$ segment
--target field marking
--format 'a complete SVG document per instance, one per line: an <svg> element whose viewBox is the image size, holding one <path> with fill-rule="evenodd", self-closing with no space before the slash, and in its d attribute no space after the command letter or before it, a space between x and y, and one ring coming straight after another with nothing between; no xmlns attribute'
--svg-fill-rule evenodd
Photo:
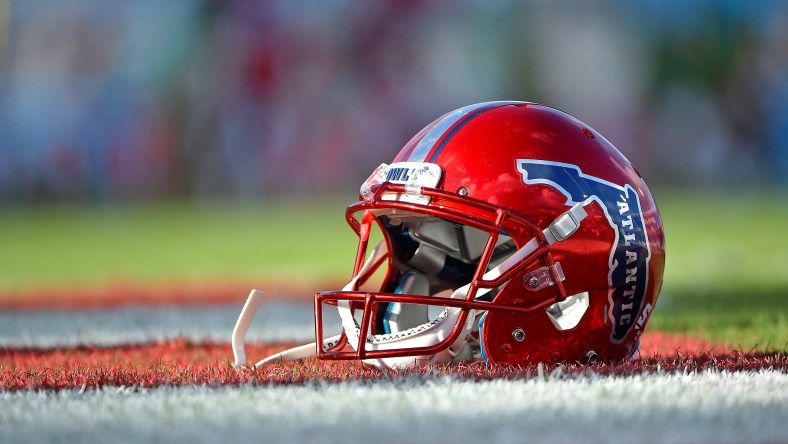
<svg viewBox="0 0 788 444"><path fill-rule="evenodd" d="M0 310L0 347L11 348L42 348L71 347L83 345L100 346L112 346L177 340L223 342L228 341L242 305L241 301L231 304L151 306L133 306L78 310ZM248 343L297 342L314 341L313 305L302 302L288 302L276 300L264 304L248 333ZM662 333L655 336L652 330L644 335L642 354L648 356L656 352L682 350L686 352L710 351L717 353L728 352L727 348L696 339ZM341 331L339 317L327 314L324 320L326 331L332 333Z"/></svg>
<svg viewBox="0 0 788 444"><path fill-rule="evenodd" d="M0 347L67 347L87 344L105 346L176 339L180 337L196 341L228 341L243 302L239 300L238 304L174 306L130 306L112 309L62 310L0 310ZM311 304L278 301L263 305L249 332L249 341L268 342L314 340L314 318ZM327 319L327 327L340 331L338 316L336 320Z"/></svg>
<svg viewBox="0 0 788 444"><path fill-rule="evenodd" d="M788 434L788 373L765 370L752 373L708 371L696 373L619 377L534 378L529 380L460 381L447 377L413 376L375 383L354 382L337 384L318 383L292 386L247 386L227 388L196 387L145 389L110 388L90 390L0 392L0 442L55 442L230 442L234 441L355 443L374 442L574 442L581 439L585 442L783 442Z"/></svg>

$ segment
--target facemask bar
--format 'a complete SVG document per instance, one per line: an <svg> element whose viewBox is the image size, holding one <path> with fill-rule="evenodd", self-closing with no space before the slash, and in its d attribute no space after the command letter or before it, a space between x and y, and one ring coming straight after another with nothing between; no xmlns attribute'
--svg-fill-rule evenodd
<svg viewBox="0 0 788 444"><path fill-rule="evenodd" d="M567 300L561 277L557 275L552 276L558 295L528 306L499 304L474 300L479 296L504 284L514 273L541 258L552 271L558 269L549 251L550 244L566 239L575 232L587 213L579 203L558 217L544 231L518 216L488 204L435 189L421 188L422 195L451 202L459 209L436 206L417 205L395 201L381 201L381 196L385 191L404 192L404 186L385 183L374 188L371 198L351 205L345 213L349 223L361 238L353 277L342 291L317 293L315 300L316 327L316 342L293 348L270 356L256 363L255 368L272 363L295 360L313 356L323 359L379 359L407 356L432 355L447 350L467 327L468 316L475 310L529 313L546 308L554 303ZM368 211L362 219L367 227L366 232L353 216L356 212L382 207L429 214L491 233L472 282L456 290L451 298L365 292L357 291L360 283L367 279L386 259L387 246L383 241L375 247L367 260L363 260L368 241L370 225L373 219ZM405 348L394 350L366 350L366 342L354 337L355 352L341 352L348 340L347 332L328 338L323 337L322 308L324 303L334 305L345 304L349 308L365 308L360 333L369 331L371 307L377 302L394 302L448 307L457 315L453 328L446 338L430 346ZM232 335L232 344L235 368L246 366L244 343L247 330L263 298L262 292L253 289L238 319ZM502 263L482 275L489 262L499 234L504 229L511 233L521 229L533 235L532 239Z"/></svg>
<svg viewBox="0 0 788 444"><path fill-rule="evenodd" d="M586 214L580 203L560 216L546 230L541 230L534 224L514 214L486 203L431 188L422 188L420 192L431 199L428 205L383 199L382 196L406 192L405 187L386 182L375 187L367 198L350 206L345 214L348 222L360 237L354 277L342 291L317 293L315 303L317 344L323 343L322 312L324 304L337 305L340 310L363 309L361 325L353 325L343 322L344 332L354 351L341 351L336 347L318 347L317 356L322 359L360 359L364 360L433 355L449 348L467 328L469 313L473 310L505 311L511 313L530 313L567 299L560 276L554 277L557 292L555 296L527 305L508 305L476 300L480 296L508 282L515 273L541 258L550 269L557 269L549 250L552 243L566 239L575 231ZM473 278L470 283L455 290L450 298L431 296L358 291L358 283L366 279L382 261L372 268L370 261L363 262L372 219L370 210L383 208L426 214L469 226L490 233L489 237ZM436 343L431 345L391 349L369 334L373 310L377 303L398 303L446 307L444 322L451 321L454 325L451 331ZM534 238L496 267L485 273L499 235L502 231L530 233ZM359 211L364 211L361 224L352 216ZM439 205L451 201L451 206Z"/></svg>

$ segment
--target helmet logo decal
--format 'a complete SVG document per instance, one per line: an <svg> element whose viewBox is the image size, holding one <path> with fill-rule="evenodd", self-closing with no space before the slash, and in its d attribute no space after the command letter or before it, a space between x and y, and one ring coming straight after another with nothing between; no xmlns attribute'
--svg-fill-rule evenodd
<svg viewBox="0 0 788 444"><path fill-rule="evenodd" d="M594 200L601 206L611 227L616 235L610 251L608 281L611 289L608 294L609 304L609 314L613 322L610 338L613 343L621 343L635 326L646 294L650 250L639 198L635 189L629 183L622 186L583 173L577 165L542 160L516 159L517 170L522 174L525 185L540 184L551 186L567 197L566 205L570 206L581 202L586 204Z"/></svg>

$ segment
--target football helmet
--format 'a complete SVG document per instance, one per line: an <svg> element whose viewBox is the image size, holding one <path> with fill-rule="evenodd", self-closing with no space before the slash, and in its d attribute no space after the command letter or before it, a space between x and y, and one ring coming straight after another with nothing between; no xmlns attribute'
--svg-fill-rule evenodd
<svg viewBox="0 0 788 444"><path fill-rule="evenodd" d="M361 186L359 200L347 207L346 220L360 238L351 281L341 290L316 293L315 302L316 342L269 356L255 365L314 356L323 359L356 359L384 369L476 359L502 365L563 361L623 360L636 356L642 335L658 298L664 269L664 233L659 211L642 177L626 157L600 134L576 118L552 108L533 103L500 101L471 105L447 113L425 127L405 145L390 164L381 164ZM236 365L246 365L243 338L260 301L261 293L253 289L232 334ZM343 326L341 334L328 338L323 330L325 311L334 306ZM370 240L372 232L381 240L373 247Z"/></svg>

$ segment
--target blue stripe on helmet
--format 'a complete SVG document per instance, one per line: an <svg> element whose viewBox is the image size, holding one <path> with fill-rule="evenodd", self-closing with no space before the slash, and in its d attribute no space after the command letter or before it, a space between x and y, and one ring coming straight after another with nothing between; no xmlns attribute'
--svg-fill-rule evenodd
<svg viewBox="0 0 788 444"><path fill-rule="evenodd" d="M488 102L481 105L487 105L477 109L462 119L443 139L438 147L431 156L428 162L433 163L448 142L459 130L475 117L489 110L503 106L521 102L500 102Z"/></svg>
<svg viewBox="0 0 788 444"><path fill-rule="evenodd" d="M443 137L444 133L456 123L465 117L469 117L454 130L450 136L445 139L438 151L439 152L447 140L462 126L475 116L490 109L500 106L522 102L496 101L475 104L466 106L446 114L419 142L412 151L406 160L413 162L424 162L427 156L438 141ZM433 155L430 160L432 162L438 155Z"/></svg>

